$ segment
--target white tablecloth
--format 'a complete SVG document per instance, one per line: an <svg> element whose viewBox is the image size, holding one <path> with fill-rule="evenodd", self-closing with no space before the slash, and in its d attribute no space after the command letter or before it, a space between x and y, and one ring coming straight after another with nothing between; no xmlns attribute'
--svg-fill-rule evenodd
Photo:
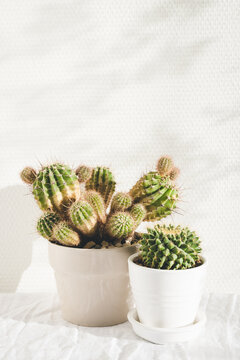
<svg viewBox="0 0 240 360"><path fill-rule="evenodd" d="M156 345L148 342L136 336L133 332L131 326L128 322L117 326L102 328L93 328L79 327L66 322L61 319L57 295L47 294L18 294L0 294L0 359L9 360L13 359L22 360L34 359L45 360L53 359L62 360L109 360L139 360L162 359L201 360L240 359L240 296L228 294L214 294L204 296L201 306L207 313L207 325L201 337L191 342L167 345Z"/></svg>

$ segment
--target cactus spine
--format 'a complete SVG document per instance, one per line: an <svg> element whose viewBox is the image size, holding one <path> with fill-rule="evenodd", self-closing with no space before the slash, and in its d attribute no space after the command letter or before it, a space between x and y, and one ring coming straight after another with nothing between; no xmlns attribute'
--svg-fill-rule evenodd
<svg viewBox="0 0 240 360"><path fill-rule="evenodd" d="M157 225L152 229L147 229L147 233L143 234L141 239L139 242L141 246L140 249L141 258L144 266L160 269L185 269L193 267L202 262L201 261L199 254L201 252L200 241L195 232L191 232L188 228L184 228L171 226L164 226Z"/></svg>
<svg viewBox="0 0 240 360"><path fill-rule="evenodd" d="M36 179L33 184L33 194L40 208L44 211L48 210L61 212L65 210L73 201L78 200L80 193L80 186L77 177L73 171L68 167L59 163L44 167L38 174Z"/></svg>
<svg viewBox="0 0 240 360"><path fill-rule="evenodd" d="M90 179L92 172L92 168L82 165L83 166L79 166L76 171L76 174L80 183L83 183Z"/></svg>
<svg viewBox="0 0 240 360"><path fill-rule="evenodd" d="M118 193L116 193L113 197L111 205L111 212L122 211L124 211L128 209L132 204L132 199L130 195L126 193L120 192Z"/></svg>
<svg viewBox="0 0 240 360"><path fill-rule="evenodd" d="M125 212L117 212L110 216L110 217L107 222L106 227L106 231L109 236L113 239L115 239L119 241L126 239L132 234L135 228L135 224L133 219L129 213Z"/></svg>
<svg viewBox="0 0 240 360"><path fill-rule="evenodd" d="M23 182L25 182L27 184L33 184L37 176L37 174L35 170L32 168L30 167L26 167L21 171L20 176Z"/></svg>
<svg viewBox="0 0 240 360"><path fill-rule="evenodd" d="M102 167L98 167L94 169L93 169L91 177L86 183L86 189L89 190L94 190L99 192L102 196L107 208L114 192L115 190L116 183L112 173L108 168Z"/></svg>
<svg viewBox="0 0 240 360"><path fill-rule="evenodd" d="M97 215L99 221L104 224L106 221L106 213L105 204L101 195L97 192L93 190L89 190L91 191L87 191L84 195L84 197L86 200L92 207Z"/></svg>
<svg viewBox="0 0 240 360"><path fill-rule="evenodd" d="M136 225L136 227L143 221L145 217L147 212L146 211L145 207L141 204L140 203L138 204L133 205L130 211L130 214L134 220Z"/></svg>
<svg viewBox="0 0 240 360"><path fill-rule="evenodd" d="M60 218L58 214L51 212L45 212L40 218L37 223L37 229L40 235L49 240L53 240L53 229L56 224L60 221Z"/></svg>
<svg viewBox="0 0 240 360"><path fill-rule="evenodd" d="M69 216L72 222L72 224L84 234L88 236L91 236L95 234L97 227L97 216L94 211L92 207L87 201L81 200L77 202L76 202L70 207L69 212Z"/></svg>
<svg viewBox="0 0 240 360"><path fill-rule="evenodd" d="M63 221L54 226L53 231L53 238L57 240L60 244L70 246L78 246L80 242L80 238L78 234L74 231L71 228L68 223L67 223Z"/></svg>

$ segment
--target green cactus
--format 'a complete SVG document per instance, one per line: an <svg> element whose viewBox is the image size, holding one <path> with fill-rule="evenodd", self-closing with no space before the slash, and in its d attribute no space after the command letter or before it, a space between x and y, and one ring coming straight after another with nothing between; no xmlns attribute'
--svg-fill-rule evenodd
<svg viewBox="0 0 240 360"><path fill-rule="evenodd" d="M76 174L80 183L83 183L90 179L92 172L92 168L82 165L83 166L79 166L76 170Z"/></svg>
<svg viewBox="0 0 240 360"><path fill-rule="evenodd" d="M169 177L171 181L175 181L179 175L180 173L180 172L179 168L175 167L170 171L169 176Z"/></svg>
<svg viewBox="0 0 240 360"><path fill-rule="evenodd" d="M157 169L158 173L162 176L164 176L168 175L173 168L174 166L172 159L168 156L163 156L158 160Z"/></svg>
<svg viewBox="0 0 240 360"><path fill-rule="evenodd" d="M33 194L40 208L44 211L48 210L53 211L62 212L67 209L70 204L74 201L79 199L80 195L80 185L77 178L76 174L67 166L57 163L52 165L44 167L42 170L40 170L33 184Z"/></svg>
<svg viewBox="0 0 240 360"><path fill-rule="evenodd" d="M45 212L40 218L37 223L37 230L41 236L49 240L53 240L53 229L55 225L59 222L60 222L60 218L58 214L51 212Z"/></svg>
<svg viewBox="0 0 240 360"><path fill-rule="evenodd" d="M168 176L167 177L163 177L156 172L150 172L143 176L133 187L129 192L133 199L135 203L142 203L145 207L147 213L144 219L146 221L153 221L160 220L165 217L171 214L176 207L176 203L178 198L178 189L173 185Z"/></svg>
<svg viewBox="0 0 240 360"><path fill-rule="evenodd" d="M195 232L191 232L188 228L184 228L171 226L164 226L157 225L152 229L148 228L147 233L141 234L140 246L140 258L143 264L144 265L151 268L162 269L186 269L194 267L201 263L201 259L199 253L201 252L200 241Z"/></svg>
<svg viewBox="0 0 240 360"><path fill-rule="evenodd" d="M63 221L62 221L53 227L53 238L59 242L60 244L68 246L78 246L80 243L80 238L78 234L71 228L67 222Z"/></svg>
<svg viewBox="0 0 240 360"><path fill-rule="evenodd" d="M105 224L106 220L106 213L105 204L101 195L97 192L93 190L90 190L86 192L85 191L84 196L85 200L91 205L97 215L98 219L101 223Z"/></svg>
<svg viewBox="0 0 240 360"><path fill-rule="evenodd" d="M111 212L122 211L124 211L128 209L132 204L132 199L130 195L128 193L118 192L113 197L111 204Z"/></svg>
<svg viewBox="0 0 240 360"><path fill-rule="evenodd" d="M70 207L69 212L69 216L73 225L78 229L84 234L87 236L92 236L96 233L97 227L97 216L93 208L88 202L84 200L81 200L76 202Z"/></svg>
<svg viewBox="0 0 240 360"><path fill-rule="evenodd" d="M37 174L35 170L33 168L29 167L26 167L21 171L20 176L23 182L27 183L28 184L33 184L37 176Z"/></svg>
<svg viewBox="0 0 240 360"><path fill-rule="evenodd" d="M107 208L114 192L115 190L116 183L112 173L108 168L102 167L98 167L94 169L93 169L91 177L86 183L86 189L89 190L94 190L99 192L102 196Z"/></svg>
<svg viewBox="0 0 240 360"><path fill-rule="evenodd" d="M143 221L147 213L145 207L140 203L133 205L130 211L130 214L134 220L136 225L136 227Z"/></svg>
<svg viewBox="0 0 240 360"><path fill-rule="evenodd" d="M135 224L133 219L129 213L127 212L117 212L110 216L106 224L106 231L108 235L109 235L111 239L115 239L119 241L126 239L132 234L135 228Z"/></svg>

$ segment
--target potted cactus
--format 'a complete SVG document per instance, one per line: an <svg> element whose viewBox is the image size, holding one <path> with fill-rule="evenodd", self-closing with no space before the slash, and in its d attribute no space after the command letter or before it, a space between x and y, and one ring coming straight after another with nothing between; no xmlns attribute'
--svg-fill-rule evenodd
<svg viewBox="0 0 240 360"><path fill-rule="evenodd" d="M140 322L145 325L156 328L175 328L185 326L193 323L196 317L202 293L206 271L206 261L201 255L201 250L200 241L195 233L186 228L162 225L157 224L154 228L148 228L146 233L142 233L139 240L140 248L139 253L131 255L128 260L129 268L130 281Z"/></svg>
<svg viewBox="0 0 240 360"><path fill-rule="evenodd" d="M129 282L127 264L128 257L135 252L138 235L135 231L142 221L153 221L158 220L170 214L176 207L178 196L178 190L174 184L179 171L175 168L171 159L165 156L158 161L157 170L144 175L128 193L119 192L114 194L116 185L113 174L108 168L102 167L91 168L83 165L74 170L66 165L57 163L42 167L39 172L27 166L21 173L21 179L31 187L33 195L43 213L37 223L37 229L40 235L49 241L49 261L55 272L56 281L61 304L62 314L64 319L73 323L86 326L104 326L117 324L126 321L129 301Z"/></svg>

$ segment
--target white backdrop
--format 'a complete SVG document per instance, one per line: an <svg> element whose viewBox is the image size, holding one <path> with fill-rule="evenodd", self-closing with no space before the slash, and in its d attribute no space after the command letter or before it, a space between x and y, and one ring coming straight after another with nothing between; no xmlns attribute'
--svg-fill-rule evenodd
<svg viewBox="0 0 240 360"><path fill-rule="evenodd" d="M0 291L49 291L55 289L53 275L47 261L47 242L36 235L34 227L39 212L26 187L21 184L18 175L22 167L57 160L65 161L75 166L82 162L91 165L103 164L112 167L118 182L118 190L128 190L143 172L154 167L158 157L163 154L171 154L182 172L179 180L183 201L179 204L184 216L175 216L166 220L188 225L197 231L203 240L205 253L209 261L208 289L212 291L240 292L239 186L240 174L239 154L240 146L240 50L240 1L208 0L88 0L0 0L0 154L1 169L0 182Z"/></svg>

